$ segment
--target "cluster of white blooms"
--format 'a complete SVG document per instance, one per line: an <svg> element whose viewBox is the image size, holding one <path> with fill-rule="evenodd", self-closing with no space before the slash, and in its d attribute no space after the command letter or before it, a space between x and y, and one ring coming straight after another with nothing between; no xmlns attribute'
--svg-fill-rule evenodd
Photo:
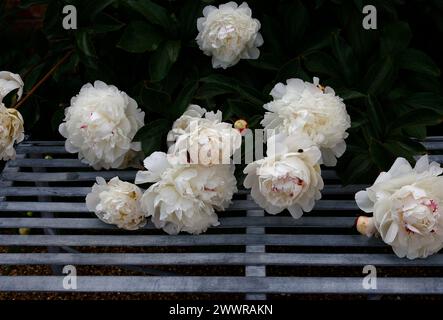
<svg viewBox="0 0 443 320"><path fill-rule="evenodd" d="M388 172L381 173L372 186L363 191L358 192L355 197L357 204L364 212L373 213L373 217L359 217L357 227L360 232L369 236L376 234L380 236L385 243L391 245L397 256L411 259L424 258L437 252L443 247L443 212L442 208L443 202L443 170L437 162L429 163L428 156L422 156L417 162L414 168L404 158L398 158Z"/></svg>
<svg viewBox="0 0 443 320"><path fill-rule="evenodd" d="M206 231L208 227L218 225L218 217L214 209L223 210L229 205L233 195L237 191L234 173L234 166L221 164L209 166L205 166L198 164L181 164L174 160L174 156L159 152L155 152L144 160L144 165L147 170L138 172L135 183L153 183L144 194L141 200L143 211L150 217L157 228L161 228L169 234L176 234L181 231L196 234Z"/></svg>
<svg viewBox="0 0 443 320"><path fill-rule="evenodd" d="M346 144L344 140L348 135L346 130L350 128L351 122L344 103L340 97L336 96L333 88L320 86L318 78L314 78L313 83L307 82L300 79L287 79L286 84L278 83L270 93L274 100L264 105L267 111L261 123L267 131L271 129L277 133L281 133L301 139L310 141L311 145L316 146L321 150L323 163L328 166L335 166L338 158L345 152Z"/></svg>
<svg viewBox="0 0 443 320"><path fill-rule="evenodd" d="M182 163L187 163L208 165L219 164L229 164L231 157L240 147L242 138L239 130L233 128L231 124L222 121L222 115L221 111L213 112L209 112L197 105L190 105L184 114L174 122L173 126L167 137L168 143L170 145L168 153L173 154L179 158Z"/></svg>
<svg viewBox="0 0 443 320"><path fill-rule="evenodd" d="M320 86L318 78L314 78L313 84L299 79L287 79L286 84L278 83L271 91L272 101L264 105L266 113L261 123L264 127L268 142L268 156L247 166L244 172L248 174L243 185L248 188L252 188L251 193L254 200L271 214L275 214L287 209L294 218L300 218L304 212L310 212L314 206L316 200L320 199L323 183L319 164L334 166L338 159L345 151L346 145L344 140L347 136L346 130L350 127L350 118L340 97L336 96L333 88Z"/></svg>
<svg viewBox="0 0 443 320"><path fill-rule="evenodd" d="M78 95L72 98L70 107L65 110L65 119L59 128L60 134L66 138L65 148L69 152L78 154L79 159L97 169L119 168L129 164L132 157L142 150L140 143L132 141L136 133L144 124L144 113L138 107L137 103L124 92L120 91L114 86L110 86L100 81L95 81L94 85L88 83L82 87Z"/></svg>
<svg viewBox="0 0 443 320"><path fill-rule="evenodd" d="M13 108L6 108L3 102L4 97L14 90L17 90L17 100L20 100L23 92L23 88L24 84L20 76L6 71L1 71L0 74L0 160L5 160L14 159L16 155L14 144L21 142L24 138L24 122L22 116L19 111Z"/></svg>
<svg viewBox="0 0 443 320"><path fill-rule="evenodd" d="M257 59L260 53L258 47L263 44L263 39L259 31L260 27L260 23L257 19L253 19L251 10L245 1L239 6L234 2L229 2L218 7L210 6L205 7L203 11L203 16L197 20L197 28L199 32L196 38L196 40L201 50L207 55L212 57L212 64L214 68L221 68L225 69L238 63L242 59Z"/></svg>
<svg viewBox="0 0 443 320"><path fill-rule="evenodd" d="M144 224L146 218L150 217L155 226L170 234L176 234L182 231L194 234L205 232L209 227L218 225L218 217L215 210L224 210L230 205L233 194L237 191L236 180L234 174L235 167L230 163L225 164L214 161L203 164L198 161L202 159L187 157L188 150L184 145L210 146L205 152L209 155L226 153L231 156L241 143L241 136L231 125L221 122L221 112L209 113L204 109L193 105L175 123L168 137L171 144L169 153L154 152L144 160L144 166L146 170L138 172L135 180L135 184L154 183L142 194L135 185L113 179L107 185L103 180L99 180L87 198L88 208L96 213L100 219L126 229L136 229ZM228 134L235 147L231 147L231 143L215 143L215 140L220 141ZM188 131L195 124L198 137L194 140L193 134Z"/></svg>
<svg viewBox="0 0 443 320"><path fill-rule="evenodd" d="M105 222L131 231L142 227L150 217L155 226L170 234L182 232L197 234L219 224L216 210L226 210L237 188L231 158L241 146L241 134L248 126L244 120L237 121L234 127L222 121L222 111L209 112L197 105L190 105L184 114L175 121L167 137L168 153L154 152L143 161L146 170L137 172L135 184L152 183L144 193L136 185L120 181L117 176L108 183L99 177L86 199L87 207ZM320 199L323 186L320 165L335 166L339 157L343 155L351 122L343 101L331 88L321 86L317 77L310 83L297 78L275 85L270 94L274 99L263 106L267 111L261 123L266 133L268 150L265 158L248 164L244 171L246 175L244 186L251 189L251 197L271 215L287 210L296 219L313 209L316 201ZM355 195L356 202L364 212L373 213L372 217L361 216L357 221L357 231L368 236L378 235L399 257L424 258L437 252L443 247L443 169L435 162L429 163L427 155L417 161L414 169L404 158L398 158L388 172L381 173L373 185ZM144 115L133 100L115 87L97 82L84 86L67 110L65 122L60 127L60 132L67 138L66 148L97 168L119 167L127 163L140 147L131 141L142 124ZM259 32L260 21L253 19L249 5L230 2L217 7L207 5L197 23L198 31L197 42L203 53L212 56L213 68L234 66L241 59L256 59L259 55L258 47L264 42ZM10 111L0 104L0 156L13 157L13 143L23 138L22 116L14 111ZM23 84L20 78L10 73L0 73L0 100L11 90L18 89L20 97Z"/></svg>
<svg viewBox="0 0 443 320"><path fill-rule="evenodd" d="M141 171L137 174L136 183L153 183L144 194L141 201L143 210L151 217L156 227L161 228L170 234L176 234L181 231L196 234L206 231L208 227L218 225L218 217L214 210L224 210L229 205L234 194L237 190L234 172L235 167L231 163L231 157L241 145L241 134L229 124L222 121L222 111L209 112L197 105L190 105L184 114L174 122L173 126L167 137L169 148L168 154L156 152L144 160L145 171Z"/></svg>

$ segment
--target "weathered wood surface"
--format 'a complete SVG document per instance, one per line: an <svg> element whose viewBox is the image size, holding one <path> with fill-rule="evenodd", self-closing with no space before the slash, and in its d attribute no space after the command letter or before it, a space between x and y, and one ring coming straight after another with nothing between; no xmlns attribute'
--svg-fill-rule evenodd
<svg viewBox="0 0 443 320"><path fill-rule="evenodd" d="M217 277L202 277L192 276L184 277L100 276L79 276L77 282L76 292L154 292L193 292L216 293L245 293L249 292L262 293L295 293L310 294L314 293L331 294L335 293L352 294L441 294L443 287L443 278L408 278L406 282L404 278L378 278L376 290L368 290L363 287L361 278L357 277ZM0 287L4 291L49 291L68 292L63 286L63 277L51 276L27 276L5 277L0 276Z"/></svg>
<svg viewBox="0 0 443 320"><path fill-rule="evenodd" d="M66 265L121 266L139 270L145 266L206 266L243 267L243 273L233 277L220 277L209 273L200 277L183 276L175 277L150 269L150 274L163 276L142 277L138 276L96 276L79 278L78 291L91 292L97 291L168 292L232 292L245 293L248 299L264 299L268 293L377 294L443 294L443 278L438 276L426 277L409 273L406 277L378 278L377 290L365 290L362 285L363 276L349 277L325 277L312 271L313 267L358 268L371 264L380 267L399 267L402 271L443 267L443 254L438 254L427 259L411 260L397 258L379 238L371 239L358 235L354 228L355 219L360 213L353 199L355 192L364 189L365 185L342 186L333 170L327 169L322 172L326 184L322 198L311 213L306 213L302 219L294 220L286 212L276 216L264 214L260 207L247 198L248 192L241 189L228 211L219 213L221 225L211 229L205 234L196 236L185 234L170 236L158 231L149 223L140 231L134 233L122 231L99 220L85 208L84 199L97 176L109 179L117 175L123 180L134 181L135 170L113 170L96 172L65 151L63 141L28 141L17 147L17 159L9 162L0 176L0 246L11 246L25 248L23 253L0 253L0 265ZM64 291L60 277L36 276L2 276L0 280L0 291ZM431 152L430 159L443 162L443 137L429 137L423 144ZM280 268L295 267L312 269L303 277L296 276L276 277L268 274L268 267ZM153 253L130 253L88 252L89 248L104 248L132 248L151 248L160 250ZM37 253L25 253L28 247L59 247L61 252ZM17 228L32 228L32 234L25 236L1 231ZM43 230L55 230L50 234L43 235ZM49 213L55 215L41 217L39 213ZM32 211L33 215L28 217L22 213Z"/></svg>

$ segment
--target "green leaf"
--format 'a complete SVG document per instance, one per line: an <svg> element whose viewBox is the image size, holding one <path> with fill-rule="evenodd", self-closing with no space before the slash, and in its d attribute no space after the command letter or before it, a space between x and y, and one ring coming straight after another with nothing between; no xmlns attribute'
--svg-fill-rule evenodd
<svg viewBox="0 0 443 320"><path fill-rule="evenodd" d="M69 73L76 69L79 63L79 55L75 53L71 55L72 56L54 72L53 77L54 81L59 82L61 79L63 82L63 75L67 73ZM66 83L62 84L65 85Z"/></svg>
<svg viewBox="0 0 443 320"><path fill-rule="evenodd" d="M364 125L368 124L368 120L367 119L364 119L360 120L353 120L351 123L351 128L353 129L358 128Z"/></svg>
<svg viewBox="0 0 443 320"><path fill-rule="evenodd" d="M425 74L436 77L440 77L440 69L436 64L428 55L421 51L413 49L407 49L399 55L397 62L398 62L400 68L416 72Z"/></svg>
<svg viewBox="0 0 443 320"><path fill-rule="evenodd" d="M255 115L260 115L261 119L262 117L263 109L261 105L255 105L250 103L243 100L235 99L228 99L227 103L230 108L232 111L232 113L239 117L245 118L249 123L249 118Z"/></svg>
<svg viewBox="0 0 443 320"><path fill-rule="evenodd" d="M91 39L91 37L88 31L86 30L80 30L74 35L76 36L76 40L77 46L83 54L84 54L89 57L96 57L96 51Z"/></svg>
<svg viewBox="0 0 443 320"><path fill-rule="evenodd" d="M216 74L211 75L201 79L202 82L217 85L228 90L233 93L237 93L244 98L254 104L264 104L264 100L260 92L253 88L245 85L236 79Z"/></svg>
<svg viewBox="0 0 443 320"><path fill-rule="evenodd" d="M54 131L58 131L59 126L62 122L64 118L65 114L64 109L57 109L53 114L51 120L51 126L53 130Z"/></svg>
<svg viewBox="0 0 443 320"><path fill-rule="evenodd" d="M426 153L426 147L421 143L415 140L413 140L408 137L407 138L403 137L394 137L395 140L392 140L399 144L399 146L409 151L413 156Z"/></svg>
<svg viewBox="0 0 443 320"><path fill-rule="evenodd" d="M378 46L379 38L379 34L378 30L367 30L362 27L362 14L350 14L346 18L348 22L346 26L347 39L349 43L353 50L354 54L359 61L367 61L375 51L374 48ZM360 13L363 11L359 10Z"/></svg>
<svg viewBox="0 0 443 320"><path fill-rule="evenodd" d="M93 69L97 69L98 62L98 58L96 52L96 50L91 38L91 34L87 30L81 29L75 33L76 45L77 45L79 57L82 63L87 67Z"/></svg>
<svg viewBox="0 0 443 320"><path fill-rule="evenodd" d="M363 6L363 0L355 0L353 1L355 5L358 10L358 11L362 12Z"/></svg>
<svg viewBox="0 0 443 320"><path fill-rule="evenodd" d="M177 118L183 114L184 112L188 107L191 102L198 87L198 82L191 81L183 87L178 96L173 104L172 115L176 118Z"/></svg>
<svg viewBox="0 0 443 320"><path fill-rule="evenodd" d="M285 81L290 78L299 78L305 81L312 81L312 79L305 71L302 67L300 58L296 58L291 60L284 64L280 69L276 77L275 82L278 82Z"/></svg>
<svg viewBox="0 0 443 320"><path fill-rule="evenodd" d="M117 45L120 48L129 52L136 53L142 53L148 51L152 51L156 50L163 39L163 37L159 34L157 30L147 23L140 21L135 21L130 24L125 30Z"/></svg>
<svg viewBox="0 0 443 320"><path fill-rule="evenodd" d="M62 11L62 5L60 2L56 1L49 1L45 14L43 26L43 30L46 34L51 35L55 33L59 30L62 29L62 15L60 14Z"/></svg>
<svg viewBox="0 0 443 320"><path fill-rule="evenodd" d="M407 105L412 107L416 109L420 109L422 108L427 109L431 109L443 115L443 97L434 93L421 92L419 93L414 93L407 96L403 102Z"/></svg>
<svg viewBox="0 0 443 320"><path fill-rule="evenodd" d="M282 41L280 38L280 31L279 33L280 28L279 23L274 18L267 14L264 14L262 23L260 31L264 39L265 39L267 48L273 53L275 57L279 58L282 54Z"/></svg>
<svg viewBox="0 0 443 320"><path fill-rule="evenodd" d="M386 26L382 29L381 36L381 52L382 56L384 56L398 53L406 49L408 46L412 37L411 31L407 22L397 21Z"/></svg>
<svg viewBox="0 0 443 320"><path fill-rule="evenodd" d="M183 5L178 15L178 18L180 26L180 30L179 30L181 34L184 39L191 38L195 38L198 32L197 29L197 19L202 13L202 5L200 1L190 0L186 0Z"/></svg>
<svg viewBox="0 0 443 320"><path fill-rule="evenodd" d="M34 5L42 4L46 4L50 1L48 0L21 0L19 4L19 7L25 9L26 9Z"/></svg>
<svg viewBox="0 0 443 320"><path fill-rule="evenodd" d="M311 52L323 49L329 46L331 42L331 35L338 32L338 28L333 28L325 29L319 28L321 29L315 32L306 39L300 44L301 46L300 50L305 56Z"/></svg>
<svg viewBox="0 0 443 320"><path fill-rule="evenodd" d="M412 137L423 140L424 139L427 137L427 130L426 126L414 126L412 127L408 127L404 128L404 131L407 136Z"/></svg>
<svg viewBox="0 0 443 320"><path fill-rule="evenodd" d="M388 140L382 145L386 151L392 155L392 160L398 157L403 157L410 161L410 162L414 162L414 156L425 153L426 149L421 143L414 141L408 138L400 137L393 137L396 139Z"/></svg>
<svg viewBox="0 0 443 320"><path fill-rule="evenodd" d="M303 60L305 65L308 70L315 74L323 75L322 74L328 75L332 77L336 77L340 72L337 66L336 62L332 56L323 52L320 51L309 54Z"/></svg>
<svg viewBox="0 0 443 320"><path fill-rule="evenodd" d="M143 86L140 90L140 99L143 107L150 111L157 113L166 114L165 111L171 108L171 99L170 95L166 92Z"/></svg>
<svg viewBox="0 0 443 320"><path fill-rule="evenodd" d="M117 0L95 0L93 1L89 1L85 8L85 11L88 15L90 19L94 19L97 15L114 2Z"/></svg>
<svg viewBox="0 0 443 320"><path fill-rule="evenodd" d="M385 121L383 116L384 114L378 101L376 97L369 95L367 98L367 105L368 103L367 111L370 127L374 129L375 137L380 138L383 136L385 125Z"/></svg>
<svg viewBox="0 0 443 320"><path fill-rule="evenodd" d="M364 86L368 88L367 90L369 94L376 95L380 94L389 90L396 78L397 72L391 57L389 56L375 62L370 68L365 76L363 80Z"/></svg>
<svg viewBox="0 0 443 320"><path fill-rule="evenodd" d="M390 125L391 129L403 128L410 127L420 126L422 125L427 126L436 125L443 122L443 115L436 112L430 109L423 109L419 110L413 110L408 112L394 120Z"/></svg>
<svg viewBox="0 0 443 320"><path fill-rule="evenodd" d="M172 21L167 10L163 7L149 0L126 0L127 4L132 8L140 13L149 21L154 24L161 26L167 30L171 25Z"/></svg>
<svg viewBox="0 0 443 320"><path fill-rule="evenodd" d="M263 53L265 54L260 54L260 56L257 60L253 60L249 59L245 61L250 65L255 68L273 72L275 72L279 70L279 65L271 61L274 57L270 54Z"/></svg>
<svg viewBox="0 0 443 320"><path fill-rule="evenodd" d="M217 84L209 83L204 83L199 89L196 95L196 98L202 100L211 99L217 96L226 94L231 93L231 90L229 90L223 87L218 86Z"/></svg>
<svg viewBox="0 0 443 320"><path fill-rule="evenodd" d="M335 90L337 95L343 99L344 101L362 98L368 97L366 95L358 91L350 89L342 88L344 89L339 89Z"/></svg>
<svg viewBox="0 0 443 320"><path fill-rule="evenodd" d="M372 164L370 156L366 150L366 153L361 154L357 154L355 157L351 158L349 162L344 165L339 162L340 167L344 166L344 171L339 171L340 179L346 184L352 183L360 180L368 175L368 171L372 168Z"/></svg>
<svg viewBox="0 0 443 320"><path fill-rule="evenodd" d="M40 65L38 65L29 72L26 77L26 81L24 84L24 92L29 92L32 88L42 76L43 70L44 70L46 66L44 63Z"/></svg>
<svg viewBox="0 0 443 320"><path fill-rule="evenodd" d="M438 94L441 94L441 88L440 77L436 77L421 73L416 73L412 76L408 76L403 78L403 79L408 86L410 91L412 87L414 92L430 92Z"/></svg>
<svg viewBox="0 0 443 320"><path fill-rule="evenodd" d="M315 9L318 9L324 4L325 0L315 0Z"/></svg>
<svg viewBox="0 0 443 320"><path fill-rule="evenodd" d="M375 139L372 139L369 146L370 155L372 160L381 171L382 171L389 167L391 163L391 159L387 155L388 153L381 142Z"/></svg>
<svg viewBox="0 0 443 320"><path fill-rule="evenodd" d="M358 73L358 68L354 54L352 48L348 45L344 39L337 34L332 34L332 46L333 52L335 56L339 63L340 68L342 71L344 78L349 85L354 83L355 78Z"/></svg>
<svg viewBox="0 0 443 320"><path fill-rule="evenodd" d="M97 15L94 26L90 29L89 30L95 34L106 33L118 30L124 27L124 23L107 14L102 13L102 14Z"/></svg>
<svg viewBox="0 0 443 320"><path fill-rule="evenodd" d="M401 157L405 158L410 161L413 161L413 157L415 154L415 152L412 152L403 145L397 141L389 141L385 143L384 142L383 147L384 149L392 155L390 157L384 156L387 158L394 158Z"/></svg>
<svg viewBox="0 0 443 320"><path fill-rule="evenodd" d="M305 31L308 25L309 17L308 11L301 1L297 0L296 1L292 1L287 5L282 5L283 15L283 20L285 27L285 32L287 36L284 38L287 40L289 47L297 47L298 43Z"/></svg>
<svg viewBox="0 0 443 320"><path fill-rule="evenodd" d="M142 149L145 155L147 156L156 151L160 151L165 141L164 136L168 131L171 125L169 121L165 119L157 119L147 124L137 132L134 141L140 141L142 145Z"/></svg>
<svg viewBox="0 0 443 320"><path fill-rule="evenodd" d="M168 73L171 67L176 61L179 55L181 45L180 41L166 41L153 53L149 61L149 69L150 77L152 81L159 81L164 79Z"/></svg>

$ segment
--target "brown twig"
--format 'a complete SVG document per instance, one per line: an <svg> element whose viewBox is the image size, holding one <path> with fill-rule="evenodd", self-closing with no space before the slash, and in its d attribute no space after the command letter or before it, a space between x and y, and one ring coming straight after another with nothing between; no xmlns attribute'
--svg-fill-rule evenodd
<svg viewBox="0 0 443 320"><path fill-rule="evenodd" d="M26 100L45 82L63 63L70 57L73 52L73 50L71 50L64 55L61 60L58 61L45 75L38 83L33 86L31 90L27 93L25 97L18 102L17 102L13 108L17 109L22 105L23 105Z"/></svg>

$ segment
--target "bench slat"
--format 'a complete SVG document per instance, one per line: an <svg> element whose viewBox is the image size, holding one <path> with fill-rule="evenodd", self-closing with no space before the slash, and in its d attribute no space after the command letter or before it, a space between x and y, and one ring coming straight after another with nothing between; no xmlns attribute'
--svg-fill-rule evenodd
<svg viewBox="0 0 443 320"><path fill-rule="evenodd" d="M48 265L52 264L61 265L134 265L264 265L287 266L314 266L357 267L371 264L380 267L392 266L403 267L443 267L443 254L438 254L425 259L408 260L399 258L393 254L316 254L294 253L76 253L23 253L19 254L9 253L0 255L0 265Z"/></svg>
<svg viewBox="0 0 443 320"><path fill-rule="evenodd" d="M93 235L59 235L55 236L41 235L0 235L0 245L7 246L201 246L224 245L236 246L237 245L259 245L282 246L330 247L381 247L386 245L381 240L373 238L368 238L357 235L304 235L298 234L292 235L270 234L262 235L240 234L218 235L203 234L201 235Z"/></svg>
<svg viewBox="0 0 443 320"><path fill-rule="evenodd" d="M29 146L65 146L65 141L58 141L60 140L55 141L51 141L43 140L45 141L39 140L33 140L31 141L25 141L20 144L20 146L24 145Z"/></svg>
<svg viewBox="0 0 443 320"><path fill-rule="evenodd" d="M97 176L103 177L104 179L108 180L118 175L122 180L129 180L133 181L135 179L136 171L98 171L96 172L57 172L53 173L21 172L13 174L5 172L2 175L3 179L6 180L26 182L44 181L48 182L73 181L95 181ZM330 171L323 171L322 173L323 179L328 180L337 179L337 175L335 172L328 170Z"/></svg>
<svg viewBox="0 0 443 320"><path fill-rule="evenodd" d="M23 144L21 144L16 147L16 152L19 154L65 154L69 153L65 150L64 144L63 146L34 146Z"/></svg>
<svg viewBox="0 0 443 320"><path fill-rule="evenodd" d="M89 168L89 164L83 163L77 159L18 159L9 161L11 167L44 167L48 167L56 168L54 167L65 168L75 168L79 167L84 168Z"/></svg>
<svg viewBox="0 0 443 320"><path fill-rule="evenodd" d="M88 212L85 203L57 202L17 202L7 201L5 202L0 202L0 211L12 211L10 212L19 211L32 211L39 212L43 211L63 213L64 212ZM355 211L359 210L357 204L351 200L320 200L315 205L314 210L323 211ZM261 208L254 202L246 200L234 200L231 205L226 211L260 210Z"/></svg>
<svg viewBox="0 0 443 320"><path fill-rule="evenodd" d="M373 290L364 289L361 277L313 277L309 278L295 277L207 277L203 276L175 277L166 276L162 277L101 276L78 276L77 281L77 289L71 291L80 292L165 292L195 292L218 293L227 292L250 293L301 293L306 294L310 293L333 294L337 293L346 294L441 294L443 286L443 278L377 278L377 289ZM12 277L0 276L0 288L4 291L45 291L68 292L63 287L63 276L18 276Z"/></svg>
<svg viewBox="0 0 443 320"><path fill-rule="evenodd" d="M69 197L82 197L87 195L91 191L91 187L11 187L0 189L0 196L46 196ZM322 191L323 196L330 195L349 195L353 197L355 193L366 188L368 185L351 185L347 186L337 185L326 185ZM242 190L244 195L250 193L246 190Z"/></svg>
<svg viewBox="0 0 443 320"><path fill-rule="evenodd" d="M84 197L91 191L91 187L10 187L8 188L0 189L0 196L47 196L70 197Z"/></svg>
<svg viewBox="0 0 443 320"><path fill-rule="evenodd" d="M214 228L234 228L257 227L298 227L321 228L353 228L355 221L355 217L305 217L302 219L294 219L291 217L271 217L220 217L220 225ZM0 220L0 228L18 228L22 227L31 228L44 228L67 229L98 229L119 230L116 226L104 223L98 219L92 218L4 218ZM154 225L150 222L143 228L148 229L154 229Z"/></svg>
<svg viewBox="0 0 443 320"><path fill-rule="evenodd" d="M443 141L439 140L441 141L429 141L421 142L424 147L428 150L430 151L443 150Z"/></svg>
<svg viewBox="0 0 443 320"><path fill-rule="evenodd" d="M136 171L98 171L96 172L57 172L53 173L41 172L20 172L12 174L8 173L3 173L2 176L4 180L27 182L61 182L90 181L94 182L96 179L96 177L102 177L107 180L108 180L116 176L120 177L121 180L135 180Z"/></svg>

